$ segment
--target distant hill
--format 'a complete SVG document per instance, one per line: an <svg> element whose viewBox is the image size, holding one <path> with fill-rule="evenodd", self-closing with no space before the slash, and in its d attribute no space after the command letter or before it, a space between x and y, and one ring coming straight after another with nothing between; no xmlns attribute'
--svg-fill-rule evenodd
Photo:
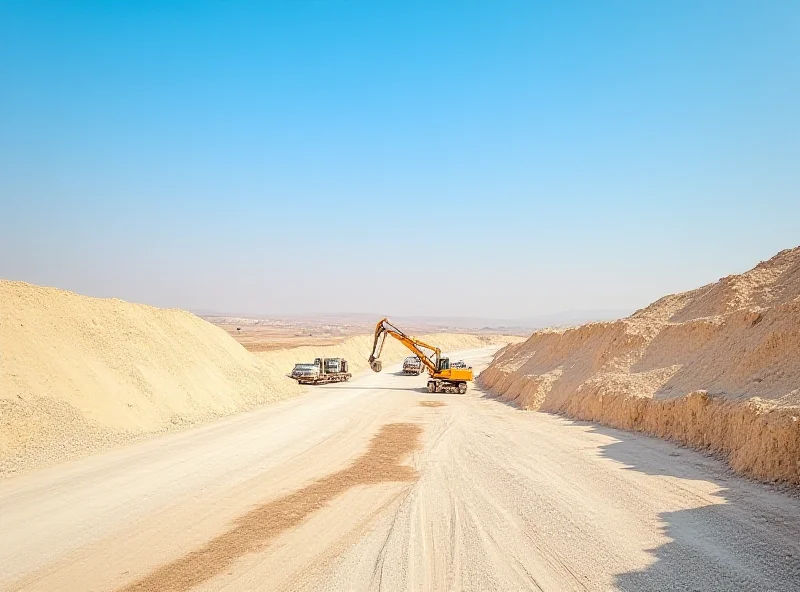
<svg viewBox="0 0 800 592"><path fill-rule="evenodd" d="M557 327L577 325L597 321L617 320L631 314L632 310L574 310L522 318L458 317L398 316L388 315L392 320L402 327L414 328L421 327L444 329L455 329L488 330L502 329L518 331L527 331L547 327ZM239 315L205 311L194 311L198 316L286 320L299 324L306 323L352 325L370 327L387 314L375 313L312 313L300 315Z"/></svg>

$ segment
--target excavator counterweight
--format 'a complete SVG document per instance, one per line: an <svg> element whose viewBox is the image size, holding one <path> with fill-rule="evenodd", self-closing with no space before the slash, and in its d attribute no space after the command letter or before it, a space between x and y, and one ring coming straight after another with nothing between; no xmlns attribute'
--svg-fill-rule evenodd
<svg viewBox="0 0 800 592"><path fill-rule="evenodd" d="M473 372L471 368L451 368L449 358L443 358L440 348L423 342L404 333L390 322L388 318L384 318L376 325L373 349L368 360L373 371L378 372L382 371L382 364L379 359L387 335L398 340L416 355L427 370L430 377L428 384L428 392L457 392L463 395L467 389L467 383L473 380Z"/></svg>

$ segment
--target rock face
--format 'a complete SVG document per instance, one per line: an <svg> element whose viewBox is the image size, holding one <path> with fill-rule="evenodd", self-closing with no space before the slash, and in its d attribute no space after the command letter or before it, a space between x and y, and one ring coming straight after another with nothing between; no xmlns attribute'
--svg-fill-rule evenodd
<svg viewBox="0 0 800 592"><path fill-rule="evenodd" d="M626 318L615 322L594 323L568 329L536 331L526 342L507 346L481 375L479 381L501 398L518 403L523 408L564 414L574 418L600 422L614 427L645 432L725 455L735 470L760 479L800 483L800 247L782 252L751 270L689 292L667 296Z"/></svg>

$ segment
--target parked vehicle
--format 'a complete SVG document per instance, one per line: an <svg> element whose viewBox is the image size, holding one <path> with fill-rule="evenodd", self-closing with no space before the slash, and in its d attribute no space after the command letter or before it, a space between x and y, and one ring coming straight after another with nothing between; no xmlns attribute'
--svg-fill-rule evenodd
<svg viewBox="0 0 800 592"><path fill-rule="evenodd" d="M299 384L321 384L346 381L350 379L352 375L349 371L347 360L340 358L316 358L313 363L297 363L289 376L298 381Z"/></svg>
<svg viewBox="0 0 800 592"><path fill-rule="evenodd" d="M418 356L408 356L404 361L402 370L406 374L415 375L417 376L421 374L423 370L423 366L421 361Z"/></svg>

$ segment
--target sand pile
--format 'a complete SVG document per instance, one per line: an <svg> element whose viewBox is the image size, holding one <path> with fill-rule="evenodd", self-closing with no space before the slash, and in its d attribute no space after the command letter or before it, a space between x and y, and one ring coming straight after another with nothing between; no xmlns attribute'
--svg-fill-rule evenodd
<svg viewBox="0 0 800 592"><path fill-rule="evenodd" d="M41 466L148 433L154 433L245 409L292 394L292 385L278 385L268 380L263 366L221 330L187 312L154 308L115 300L88 298L64 291L16 282L0 281L0 351L2 370L0 377L0 471L7 472L33 466Z"/></svg>
<svg viewBox="0 0 800 592"><path fill-rule="evenodd" d="M286 376L296 362L309 361L318 356L347 356L355 372L365 368L372 338L358 336L336 346L250 354L224 331L190 313L178 310L166 310L115 300L90 298L56 289L0 280L0 475L10 475L82 455L137 438L183 428L300 393L304 389ZM462 335L437 335L434 340L445 348L460 349L485 345L490 338ZM399 361L406 353L387 346L384 360Z"/></svg>
<svg viewBox="0 0 800 592"><path fill-rule="evenodd" d="M622 320L534 333L526 342L506 347L480 377L481 383L505 399L517 402L522 408L567 414L575 418L597 421L619 428L642 431L726 455L733 469L758 478L800 484L800 247L782 252L748 272L729 277L690 292L668 296Z"/></svg>

